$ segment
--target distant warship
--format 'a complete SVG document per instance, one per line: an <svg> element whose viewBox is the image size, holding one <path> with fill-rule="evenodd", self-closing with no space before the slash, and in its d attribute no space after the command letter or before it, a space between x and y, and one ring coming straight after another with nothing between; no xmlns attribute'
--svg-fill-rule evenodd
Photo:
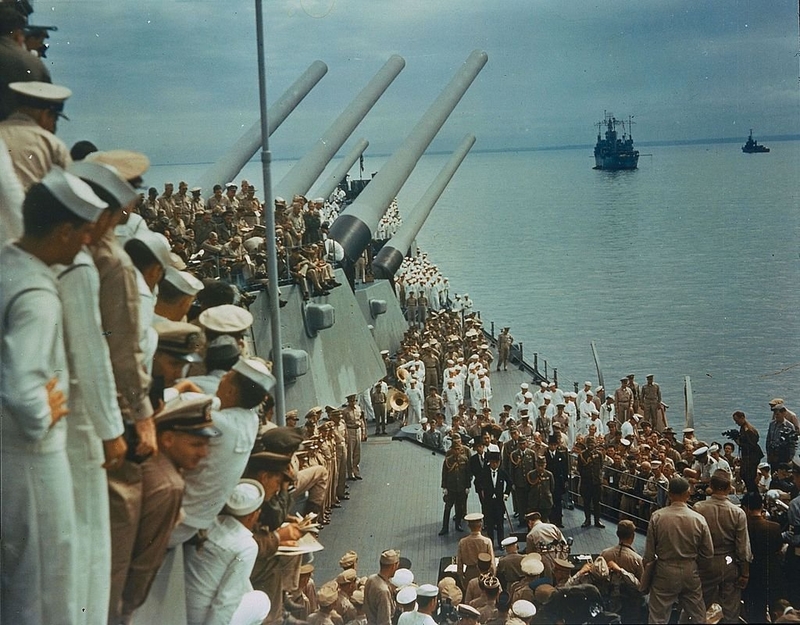
<svg viewBox="0 0 800 625"><path fill-rule="evenodd" d="M598 122L597 142L594 149L595 163L595 169L606 170L632 170L637 168L639 155L639 151L634 149L630 130L632 121L628 121L628 132L625 131L625 122L618 120L610 113L606 113L604 121ZM620 139L616 130L617 125L622 126L622 136ZM605 139L601 137L602 126L606 126Z"/></svg>

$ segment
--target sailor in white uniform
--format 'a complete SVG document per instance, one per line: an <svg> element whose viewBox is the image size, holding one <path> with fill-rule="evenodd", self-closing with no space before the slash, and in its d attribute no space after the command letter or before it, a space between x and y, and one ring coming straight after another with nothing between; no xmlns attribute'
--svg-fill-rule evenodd
<svg viewBox="0 0 800 625"><path fill-rule="evenodd" d="M110 524L106 467L113 467L121 463L125 455L124 427L107 343L103 336L99 300L100 278L93 259L88 249L84 247L70 266L59 265L56 269L63 312L65 343L70 372L69 415L67 420L67 451L71 466L77 525L76 539L77 569L82 574L75 576L76 599L80 609L78 623L100 625L107 622L110 592L111 557ZM70 167L69 172L99 187L109 205L92 232L92 242L99 240L111 226L122 210L138 200L136 190L109 168L95 163L79 162Z"/></svg>
<svg viewBox="0 0 800 625"><path fill-rule="evenodd" d="M76 524L72 477L67 451L66 397L69 390L69 372L62 336L62 309L55 275L49 266L72 264L77 253L88 242L93 225L107 206L86 183L56 167L30 188L23 206L24 234L19 241L6 244L0 252L3 279L0 283L0 408L0 469L2 473L0 519L3 534L2 571L0 578L0 622L28 625L79 622L75 580L86 571L78 571Z"/></svg>
<svg viewBox="0 0 800 625"><path fill-rule="evenodd" d="M513 401L513 406L516 408L519 404L523 403L525 395L529 392L529 384L523 382L520 386L520 391L514 396Z"/></svg>
<svg viewBox="0 0 800 625"><path fill-rule="evenodd" d="M544 403L544 395L547 391L547 382L542 382L539 389L533 393L533 398L536 409Z"/></svg>
<svg viewBox="0 0 800 625"><path fill-rule="evenodd" d="M254 591L249 579L258 553L258 546L253 537L252 529L256 525L265 495L264 487L257 480L243 479L237 485L227 500L223 513L216 517L207 534L207 538L201 547L184 545L184 568L185 572L187 621L189 625L223 624L238 625L259 625L270 611L271 603L264 591Z"/></svg>
<svg viewBox="0 0 800 625"><path fill-rule="evenodd" d="M422 391L419 387L418 381L412 377L406 390L406 394L408 398L409 405L408 412L408 424L417 424L421 422L422 416L422 408L424 401L424 395Z"/></svg>
<svg viewBox="0 0 800 625"><path fill-rule="evenodd" d="M455 378L452 377L447 380L445 388L442 393L442 397L444 404L444 409L445 419L449 421L458 411L458 407L463 400L460 390L455 385Z"/></svg>
<svg viewBox="0 0 800 625"><path fill-rule="evenodd" d="M173 530L169 545L174 546L193 538L198 531L208 529L243 474L253 448L258 431L258 417L256 409L266 397L274 392L275 378L261 359L240 357L232 369L223 376L216 394L220 402L219 409L211 411L214 425L223 435L211 439L208 455L202 459L196 468L184 471L185 489L182 504L184 516L182 522Z"/></svg>

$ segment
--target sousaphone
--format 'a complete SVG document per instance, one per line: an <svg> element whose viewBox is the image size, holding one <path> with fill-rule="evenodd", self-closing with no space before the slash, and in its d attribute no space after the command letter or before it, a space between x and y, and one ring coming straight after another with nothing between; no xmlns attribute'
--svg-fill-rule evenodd
<svg viewBox="0 0 800 625"><path fill-rule="evenodd" d="M388 396L388 403L391 409L395 412L403 412L408 408L409 404L408 398L406 394L396 389L390 389Z"/></svg>
<svg viewBox="0 0 800 625"><path fill-rule="evenodd" d="M399 380L405 384L407 383L410 375L411 375L409 371L404 368L398 367L396 371L396 376Z"/></svg>

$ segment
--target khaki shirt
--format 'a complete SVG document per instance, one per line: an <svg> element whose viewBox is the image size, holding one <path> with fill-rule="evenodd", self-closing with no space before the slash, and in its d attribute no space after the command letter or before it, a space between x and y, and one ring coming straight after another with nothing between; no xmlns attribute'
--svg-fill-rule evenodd
<svg viewBox="0 0 800 625"><path fill-rule="evenodd" d="M489 553L494 560L493 546L490 539L478 533L473 533L459 540L456 564L459 572L462 572L463 567L472 566L477 566L479 553Z"/></svg>
<svg viewBox="0 0 800 625"><path fill-rule="evenodd" d="M39 126L30 116L20 113L14 113L0 123L0 137L5 143L16 174L25 191L45 176L53 166L67 167L72 161L66 144L52 133Z"/></svg>
<svg viewBox="0 0 800 625"><path fill-rule="evenodd" d="M715 494L709 498L694 505L694 510L705 518L711 533L715 556L722 555L733 555L738 562L748 562L752 561L746 514L743 509L735 506L726 496Z"/></svg>
<svg viewBox="0 0 800 625"><path fill-rule="evenodd" d="M108 344L120 408L124 419L129 421L145 419L151 416L153 411L148 393L151 382L140 343L139 298L135 269L129 257L119 245L113 230L109 230L90 250L98 270L100 278L100 303L102 324Z"/></svg>
<svg viewBox="0 0 800 625"><path fill-rule="evenodd" d="M636 577L637 581L641 581L643 571L642 556L637 553L631 546L619 544L613 547L609 547L599 554L609 563L614 562L622 568Z"/></svg>
<svg viewBox="0 0 800 625"><path fill-rule="evenodd" d="M705 518L682 502L674 502L670 506L657 510L652 514L648 527L644 562L650 562L657 557L665 561L692 560L699 558L709 558L713 556L714 550L711 533Z"/></svg>

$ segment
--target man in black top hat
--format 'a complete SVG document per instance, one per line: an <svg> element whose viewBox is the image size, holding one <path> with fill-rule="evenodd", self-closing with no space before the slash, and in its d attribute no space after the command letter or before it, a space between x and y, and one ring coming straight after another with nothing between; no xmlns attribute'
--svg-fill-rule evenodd
<svg viewBox="0 0 800 625"><path fill-rule="evenodd" d="M566 493L569 474L569 463L565 449L559 447L560 436L556 435L551 435L548 440L548 449L545 454L546 466L547 470L553 474L555 485L553 496L553 508L550 514L550 522L563 529L563 518L562 497Z"/></svg>

